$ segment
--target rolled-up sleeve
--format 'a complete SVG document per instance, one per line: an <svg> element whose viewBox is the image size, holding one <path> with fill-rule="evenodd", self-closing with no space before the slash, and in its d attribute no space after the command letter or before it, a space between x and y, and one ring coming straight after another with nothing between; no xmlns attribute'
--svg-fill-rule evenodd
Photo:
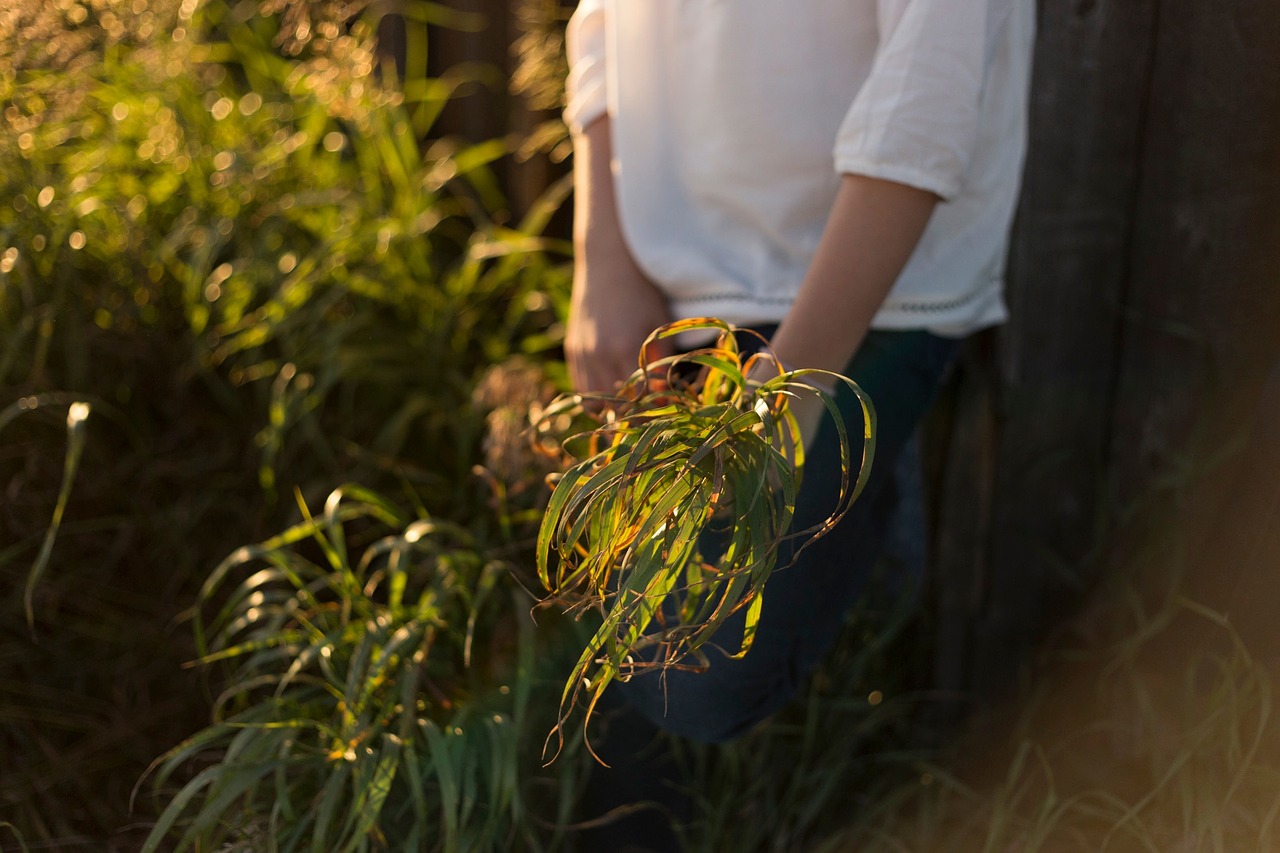
<svg viewBox="0 0 1280 853"><path fill-rule="evenodd" d="M606 53L606 21L602 0L582 0L568 22L566 33L566 46L570 70L566 82L566 106L564 112L564 120L574 134L578 133L607 110Z"/></svg>
<svg viewBox="0 0 1280 853"><path fill-rule="evenodd" d="M959 192L976 141L987 54L988 0L878 0L880 40L872 69L840 126L834 152L837 172L861 174L906 184L932 192L946 200Z"/></svg>

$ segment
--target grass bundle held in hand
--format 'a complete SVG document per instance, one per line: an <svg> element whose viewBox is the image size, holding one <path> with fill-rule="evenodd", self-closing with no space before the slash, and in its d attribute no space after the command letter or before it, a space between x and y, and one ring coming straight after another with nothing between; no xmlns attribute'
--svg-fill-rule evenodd
<svg viewBox="0 0 1280 853"><path fill-rule="evenodd" d="M588 415L585 399L601 404L594 428L565 442L566 450L576 461L557 482L540 531L537 550L539 576L554 598L571 612L600 611L604 619L577 662L562 695L560 727L566 722L584 689L588 695L587 720L607 685L645 670L705 667L705 647L730 616L745 609L745 626L733 657L748 653L761 614L763 585L775 568L779 546L790 537L813 539L828 531L848 509L866 483L874 450L874 409L857 384L836 374L813 370L783 371L768 351L747 355L740 350L734 327L715 319L692 319L658 328L645 344L690 331L716 332L713 345L644 365L611 397L564 397L547 414ZM805 395L818 396L834 421L841 448L841 489L830 516L807 530L790 531L804 453L799 426L787 403ZM860 465L854 479L847 430L832 395L813 384L815 375L845 383L861 403L865 437ZM703 552L710 537L716 541L718 555Z"/></svg>

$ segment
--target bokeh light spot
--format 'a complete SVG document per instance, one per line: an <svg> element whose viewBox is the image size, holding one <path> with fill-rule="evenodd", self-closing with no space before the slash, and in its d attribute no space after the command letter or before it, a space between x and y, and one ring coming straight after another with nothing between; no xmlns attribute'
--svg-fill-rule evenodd
<svg viewBox="0 0 1280 853"><path fill-rule="evenodd" d="M325 150L335 154L340 151L346 146L346 136L340 132L336 131L330 131L323 139L323 146Z"/></svg>

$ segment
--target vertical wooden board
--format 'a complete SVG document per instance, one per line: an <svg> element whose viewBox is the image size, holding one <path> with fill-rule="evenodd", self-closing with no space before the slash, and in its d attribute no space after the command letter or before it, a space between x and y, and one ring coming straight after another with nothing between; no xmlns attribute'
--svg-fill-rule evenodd
<svg viewBox="0 0 1280 853"><path fill-rule="evenodd" d="M483 21L483 25L475 31L458 31L440 27L433 28L431 34L431 71L434 76L462 69L475 78L443 112L438 125L440 134L457 135L474 142L504 136L509 127L507 82L509 73L509 50L513 37L510 31L511 16L508 9L509 0L446 0L445 6Z"/></svg>
<svg viewBox="0 0 1280 853"><path fill-rule="evenodd" d="M991 334L982 334L967 342L962 349L955 373L941 394L936 409L925 424L926 442L942 451L936 514L942 511L932 549L936 568L930 590L934 611L931 686L938 698L929 721L938 732L945 732L967 712L974 627L980 618L989 542L995 457L995 373L991 366Z"/></svg>
<svg viewBox="0 0 1280 853"><path fill-rule="evenodd" d="M1055 595L1095 541L1099 482L1108 437L1119 303L1124 287L1156 6L1154 0L1046 0L1042 3L1032 97L1031 139L1022 200L1011 254L1009 296L1013 321L1000 333L998 439L990 562L983 617L976 629L972 658L974 685L981 690L1002 683L1019 663L1028 641L1042 630L1047 597Z"/></svg>
<svg viewBox="0 0 1280 853"><path fill-rule="evenodd" d="M1134 279L1125 304L1123 350L1119 376L1112 473L1114 498L1119 508L1134 504L1162 480L1186 478L1190 437L1197 431L1208 446L1227 441L1238 425L1215 418L1211 407L1228 403L1235 388L1258 384L1251 379L1270 368L1279 337L1280 268L1280 170L1276 170L1280 136L1280 5L1271 0L1185 0L1162 9L1134 251Z"/></svg>
<svg viewBox="0 0 1280 853"><path fill-rule="evenodd" d="M1280 362L1275 362L1271 374L1250 383L1252 394L1235 417L1250 433L1237 456L1198 479L1194 490L1179 503L1176 521L1182 529L1191 531L1190 570L1184 584L1187 597L1225 615L1254 660L1280 661L1280 631L1276 630L1275 603L1280 600L1280 498L1280 378Z"/></svg>
<svg viewBox="0 0 1280 853"><path fill-rule="evenodd" d="M511 79L519 61L512 51L523 31L516 11L519 0L444 0L449 8L484 20L479 30L462 32L436 26L430 33L431 73L438 76L461 68L474 78L444 110L432 136L455 136L474 142L500 138L508 141L513 152L547 115L533 111L525 101L511 91ZM512 154L494 165L495 174L508 201L512 219L517 221L535 205L546 188L565 171L566 167L553 164L543 155L521 160ZM563 222L557 222L561 232L566 231Z"/></svg>

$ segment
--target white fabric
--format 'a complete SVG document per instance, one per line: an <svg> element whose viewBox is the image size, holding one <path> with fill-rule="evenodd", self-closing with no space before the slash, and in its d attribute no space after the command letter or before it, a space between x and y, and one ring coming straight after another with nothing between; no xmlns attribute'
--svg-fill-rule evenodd
<svg viewBox="0 0 1280 853"><path fill-rule="evenodd" d="M669 296L675 317L716 316L741 324L779 321L790 305L817 246L842 173L858 173L928 189L942 198L919 245L872 324L876 328L924 329L955 336L1004 320L1002 289L1007 240L1022 170L1035 0L582 0L568 27L570 68L566 120L576 133L607 111L612 123L617 198L623 230L637 262Z"/></svg>

